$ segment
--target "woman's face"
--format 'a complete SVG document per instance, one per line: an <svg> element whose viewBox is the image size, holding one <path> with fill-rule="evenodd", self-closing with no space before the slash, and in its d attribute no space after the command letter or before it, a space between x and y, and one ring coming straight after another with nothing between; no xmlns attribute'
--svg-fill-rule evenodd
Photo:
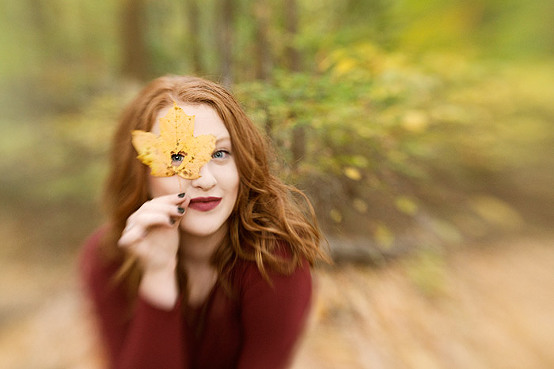
<svg viewBox="0 0 554 369"><path fill-rule="evenodd" d="M232 150L230 135L223 122L215 110L207 105L198 105L178 104L186 114L195 116L194 131L195 136L210 134L216 137L216 144L211 160L201 168L199 178L192 180L187 180L175 175L171 177L156 177L149 175L148 180L149 192L152 197L157 197L162 195L185 192L191 199L190 204L180 223L180 229L185 233L195 237L205 237L224 234L227 230L227 221L233 209L237 199L239 184L239 177ZM159 135L159 118L165 115L170 107L166 107L159 112L151 132Z"/></svg>

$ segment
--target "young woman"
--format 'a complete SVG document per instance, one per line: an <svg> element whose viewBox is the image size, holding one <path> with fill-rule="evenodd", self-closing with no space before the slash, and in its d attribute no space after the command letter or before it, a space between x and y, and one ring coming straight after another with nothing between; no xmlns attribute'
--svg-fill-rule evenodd
<svg viewBox="0 0 554 369"><path fill-rule="evenodd" d="M113 368L217 368L266 369L287 367L306 321L312 294L310 268L316 260L326 258L319 246L321 238L310 203L301 192L284 184L270 172L267 143L233 97L218 84L200 78L169 76L153 80L123 112L115 137L105 197L109 216L108 222L85 243L81 265L82 275L96 312L109 366ZM197 178L185 179L177 175L153 176L154 170L139 161L132 143L133 131L139 130L159 135L161 120L172 109L181 109L187 116L194 116L194 137L207 136L214 138L215 146L207 163L201 167ZM171 164L180 168L183 155L171 153Z"/></svg>

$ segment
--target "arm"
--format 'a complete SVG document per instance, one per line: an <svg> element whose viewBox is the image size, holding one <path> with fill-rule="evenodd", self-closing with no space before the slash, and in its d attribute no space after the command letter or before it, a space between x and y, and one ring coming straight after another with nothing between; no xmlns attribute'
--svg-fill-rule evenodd
<svg viewBox="0 0 554 369"><path fill-rule="evenodd" d="M272 286L261 276L257 270L250 270L242 295L242 324L244 332L244 342L239 361L238 369L252 369L256 368L275 369L283 369L289 365L296 345L305 325L310 307L312 288L310 269L306 261L303 266L298 268L293 274L289 275L270 274Z"/></svg>
<svg viewBox="0 0 554 369"><path fill-rule="evenodd" d="M179 304L168 310L157 307L139 295L133 311L131 309L125 292L120 285L114 285L111 278L117 269L117 265L109 265L103 261L99 254L98 243L101 234L97 233L86 243L81 256L81 274L98 319L101 338L107 350L109 367L118 369L129 368L185 368L186 358L184 354L185 343L182 328L182 319Z"/></svg>
<svg viewBox="0 0 554 369"><path fill-rule="evenodd" d="M97 232L85 244L81 254L80 272L87 292L92 302L98 321L100 336L106 349L109 368L127 368L186 368L187 361L185 349L186 345L179 303L174 304L171 308L163 308L155 304L140 292L133 310L123 286L114 284L112 278L119 265L107 263L100 255L99 244L101 232ZM142 282L153 283L163 276L154 276L149 280L147 276Z"/></svg>

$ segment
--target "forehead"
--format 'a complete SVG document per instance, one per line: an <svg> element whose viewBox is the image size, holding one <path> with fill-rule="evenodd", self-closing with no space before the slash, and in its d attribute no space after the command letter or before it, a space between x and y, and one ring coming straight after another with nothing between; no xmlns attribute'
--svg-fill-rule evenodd
<svg viewBox="0 0 554 369"><path fill-rule="evenodd" d="M187 115L195 117L194 124L194 135L196 136L209 134L214 135L217 139L229 137L229 133L217 112L211 107L205 104L177 104ZM153 126L151 132L156 134L160 134L159 127L159 119L165 115L171 107L171 105L160 110L156 118Z"/></svg>

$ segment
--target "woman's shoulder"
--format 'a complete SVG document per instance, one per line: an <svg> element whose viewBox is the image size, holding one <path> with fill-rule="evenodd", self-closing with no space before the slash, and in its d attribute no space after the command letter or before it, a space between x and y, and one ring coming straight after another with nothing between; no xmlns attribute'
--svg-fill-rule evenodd
<svg viewBox="0 0 554 369"><path fill-rule="evenodd" d="M293 285L299 282L308 283L311 281L311 267L309 263L306 259L302 258L296 263L293 264L294 260L293 254L287 243L279 242L277 247L273 251L271 255L285 263L290 263L291 268L288 272L284 272L273 267L267 263L259 264L253 260L238 259L233 269L233 283L240 292L254 285L263 285L271 289L277 286L282 286Z"/></svg>

